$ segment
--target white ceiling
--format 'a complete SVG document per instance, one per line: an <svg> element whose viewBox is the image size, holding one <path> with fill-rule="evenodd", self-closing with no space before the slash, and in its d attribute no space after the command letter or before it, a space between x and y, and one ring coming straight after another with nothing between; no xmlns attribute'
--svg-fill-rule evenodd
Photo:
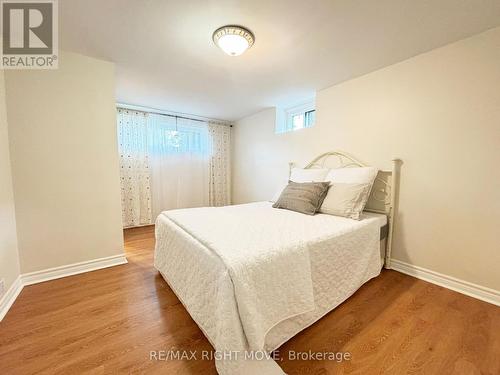
<svg viewBox="0 0 500 375"><path fill-rule="evenodd" d="M116 95L119 102L230 120L234 120L271 106L291 104L314 95L315 91L394 63L496 26L500 25L500 0L246 0L60 0L59 5L60 44L62 49L116 62ZM256 37L255 45L240 57L228 57L213 44L211 37L214 29L226 24L240 24L252 30Z"/></svg>

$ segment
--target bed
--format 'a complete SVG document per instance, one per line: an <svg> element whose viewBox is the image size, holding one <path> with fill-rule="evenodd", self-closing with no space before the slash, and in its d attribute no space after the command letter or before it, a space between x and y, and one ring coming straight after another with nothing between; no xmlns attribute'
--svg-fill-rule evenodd
<svg viewBox="0 0 500 375"><path fill-rule="evenodd" d="M282 369L266 354L276 349L296 334L316 321L347 299L363 284L379 274L383 265L389 267L395 214L397 209L397 194L400 160L394 160L392 171L379 171L364 213L360 221L324 214L310 216L286 210L273 209L271 202L258 202L231 206L174 210L164 212L156 219L156 244L154 265L166 281L216 350L215 358L217 370L220 374L283 374ZM347 154L334 151L317 156L306 168L346 168L365 165Z"/></svg>

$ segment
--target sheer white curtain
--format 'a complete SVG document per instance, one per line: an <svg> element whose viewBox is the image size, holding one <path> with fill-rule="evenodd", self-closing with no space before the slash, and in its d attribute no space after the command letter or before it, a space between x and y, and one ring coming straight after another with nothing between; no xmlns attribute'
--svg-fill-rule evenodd
<svg viewBox="0 0 500 375"><path fill-rule="evenodd" d="M122 218L124 227L129 227L145 225L152 223L150 176L148 153L147 124L147 115L141 112L123 109L118 109L117 119L118 131L118 138L120 158L120 174L122 206Z"/></svg>
<svg viewBox="0 0 500 375"><path fill-rule="evenodd" d="M149 134L148 139L150 156L153 211L153 217L157 217L162 211L177 208L184 208L205 206L209 205L208 163L209 155L209 139L207 126L205 122L182 119L177 119L177 130L176 128L176 118L154 114L149 114ZM178 132L178 144L171 139L174 131Z"/></svg>
<svg viewBox="0 0 500 375"><path fill-rule="evenodd" d="M137 226L151 224L162 211L169 209L226 205L230 203L230 128L224 125L199 121L119 108L117 114L122 192L122 210L124 227Z"/></svg>

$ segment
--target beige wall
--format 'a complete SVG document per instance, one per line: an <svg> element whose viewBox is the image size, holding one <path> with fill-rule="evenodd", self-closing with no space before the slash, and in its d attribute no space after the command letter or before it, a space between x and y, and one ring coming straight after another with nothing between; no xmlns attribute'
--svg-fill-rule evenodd
<svg viewBox="0 0 500 375"><path fill-rule="evenodd" d="M123 253L118 157L117 148L114 89L114 64L71 53L60 53L59 70L47 71L7 71L6 78L7 108L12 171L16 207L17 227L21 272L24 273Z"/></svg>
<svg viewBox="0 0 500 375"><path fill-rule="evenodd" d="M238 121L234 129L233 199L235 203L269 199L281 181L287 178L287 161L306 162L321 152L337 149L349 152L366 162L382 168L390 168L390 160L395 157L403 159L399 217L396 229L393 256L397 259L500 291L500 237L498 233L500 223L500 27L418 56L403 62L326 89L317 93L317 124L313 128L287 134L274 135L274 108Z"/></svg>
<svg viewBox="0 0 500 375"><path fill-rule="evenodd" d="M3 70L0 70L0 279L4 278L5 286L5 292L20 274L17 243L16 228L15 209L13 192L9 151L7 118L5 104L5 83ZM0 291L0 298L5 294Z"/></svg>

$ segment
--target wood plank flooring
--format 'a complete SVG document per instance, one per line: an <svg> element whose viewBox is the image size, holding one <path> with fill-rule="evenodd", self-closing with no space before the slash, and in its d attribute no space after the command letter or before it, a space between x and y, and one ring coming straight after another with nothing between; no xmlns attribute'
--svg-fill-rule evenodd
<svg viewBox="0 0 500 375"><path fill-rule="evenodd" d="M0 374L124 374L135 373L158 374L216 374L213 361L200 359L196 361L182 360L162 361L150 360L150 351L176 349L203 351L213 349L175 296L153 267L154 228L144 227L124 231L128 264L26 287L0 325ZM344 304L282 346L279 351L280 365L288 374L447 374L500 374L500 308L393 271L383 271L382 275L366 284ZM302 360L298 361L289 358L291 352L309 352L349 352L352 359L343 362Z"/></svg>

